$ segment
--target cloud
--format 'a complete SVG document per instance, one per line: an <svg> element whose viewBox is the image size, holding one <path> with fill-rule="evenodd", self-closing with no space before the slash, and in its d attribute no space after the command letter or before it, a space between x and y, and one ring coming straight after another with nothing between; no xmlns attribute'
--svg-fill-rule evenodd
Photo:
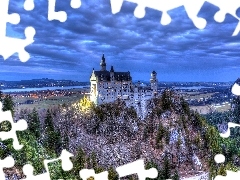
<svg viewBox="0 0 240 180"><path fill-rule="evenodd" d="M92 68L98 69L101 56L105 52L108 69L114 64L115 69L121 71L129 71L135 76L134 79L149 79L148 75L154 70L158 71L159 79L163 81L170 81L174 80L185 81L193 81L195 76L197 81L210 81L214 80L223 81L232 81L236 79L238 75L236 72L240 64L239 58L239 36L235 37L231 36L238 22L232 16L227 16L225 21L221 24L214 21L213 17L218 9L210 4L205 3L198 16L207 19L208 23L205 29L200 30L195 27L192 22L187 16L183 6L168 12L172 18L172 22L166 26L160 25L161 12L147 8L145 17L139 20L132 14L136 5L128 2L124 2L121 12L113 15L111 12L110 2L101 0L97 1L83 1L82 6L78 9L71 9L69 1L57 1L56 10L62 10L67 12L68 18L66 22L62 23L55 21L48 21L47 16L47 1L42 0L36 1L35 8L32 12L28 12L23 9L24 0L11 0L9 12L13 13L15 12L19 13L21 17L21 21L19 25L8 25L8 35L23 38L25 26L33 26L36 30L35 42L25 49L31 54L31 59L26 63L21 63L15 55L5 61L1 58L0 65L2 67L1 76L6 79L13 79L14 75L21 73L21 78L29 79L29 74L32 74L31 78L50 76L55 79L64 78L68 78L78 80L88 81ZM26 72L25 74L21 72L23 68ZM227 75L223 77L222 72ZM35 73L36 69L39 73Z"/></svg>

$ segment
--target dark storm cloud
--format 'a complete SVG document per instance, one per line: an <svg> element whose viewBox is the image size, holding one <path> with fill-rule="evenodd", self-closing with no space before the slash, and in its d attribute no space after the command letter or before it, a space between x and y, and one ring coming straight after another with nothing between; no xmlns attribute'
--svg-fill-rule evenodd
<svg viewBox="0 0 240 180"><path fill-rule="evenodd" d="M82 6L78 9L72 9L70 6L70 1L57 1L56 6L57 11L66 11L68 18L66 22L62 23L58 21L48 21L47 16L48 5L46 0L35 1L35 9L30 12L24 11L23 6L24 0L11 0L10 3L9 13L18 12L21 17L21 22L17 25L8 25L8 35L21 38L24 38L24 30L26 26L32 26L36 29L35 42L25 49L31 54L31 59L25 63L21 63L16 54L5 61L1 60L0 63L1 68L0 75L6 79L14 79L13 74L27 80L31 74L33 78L50 77L57 79L64 78L68 78L81 81L88 81L92 68L98 69L102 54L105 53L107 61L107 69L113 64L116 71L130 71L135 80L140 79L147 80L152 70L158 71L159 81L194 81L194 76L196 81L228 81L237 79L240 63L239 58L240 36L231 37L237 25L238 21L234 18L228 15L223 23L218 23L214 21L213 16L219 9L209 3L205 3L198 16L206 19L208 23L205 29L201 30L197 29L187 15L183 6L168 12L172 19L170 24L166 26L161 25L160 21L162 13L148 8L146 8L146 16L141 19L137 19L133 14L136 4L124 2L120 13L112 15L111 10L110 1L103 0L95 1L86 1L82 0Z"/></svg>

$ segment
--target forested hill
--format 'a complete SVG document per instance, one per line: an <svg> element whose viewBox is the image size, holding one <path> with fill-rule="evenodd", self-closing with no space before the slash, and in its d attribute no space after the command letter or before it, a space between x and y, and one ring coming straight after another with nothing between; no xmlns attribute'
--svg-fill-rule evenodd
<svg viewBox="0 0 240 180"><path fill-rule="evenodd" d="M62 149L66 149L76 156L73 158L74 166L73 170L66 172L61 171L60 162L50 166L52 179L80 179L79 174L79 170L86 168L93 168L98 172L105 170L109 170L109 179L116 179L117 175L113 168L121 165L132 162L143 157L147 168L154 167L158 168L159 174L158 179L179 179L179 177L188 177L203 171L208 172L211 178L219 174L225 175L225 169L236 169L238 160L234 154L238 154L238 150L232 148L232 140L220 138L219 133L215 127L207 123L206 119L195 112L191 111L188 105L183 98L171 90L167 89L160 96L149 101L146 107L147 115L143 120L139 118L134 107L127 107L124 101L119 101L95 106L86 98L84 98L74 104L66 104L46 110L42 109L38 110L34 109L33 110L23 109L19 112L14 112L13 104L11 104L11 97L7 96L2 100L4 105L5 110L12 110L14 113L14 119L26 119L28 122L28 130L23 132L18 132L19 141L24 144L24 148L20 151L16 151L11 147L12 141L3 141L0 153L1 159L11 154L16 161L15 169L21 170L22 166L28 162L34 165L35 173L42 173L43 169L42 160L59 156ZM214 156L220 153L227 154L227 158L225 164L216 164L214 160ZM0 128L5 129L9 128L7 123L2 123ZM134 175L126 179L138 179ZM5 171L11 174L11 169ZM19 176L23 176L20 170Z"/></svg>

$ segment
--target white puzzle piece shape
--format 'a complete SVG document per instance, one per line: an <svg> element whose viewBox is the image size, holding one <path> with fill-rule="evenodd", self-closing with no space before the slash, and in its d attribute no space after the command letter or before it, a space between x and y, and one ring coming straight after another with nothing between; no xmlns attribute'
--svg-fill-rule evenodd
<svg viewBox="0 0 240 180"><path fill-rule="evenodd" d="M13 139L13 145L14 149L18 150L22 148L24 146L20 144L17 137L16 131L23 131L27 129L27 122L23 119L20 120L15 123L13 120L12 114L11 111L2 111L2 104L0 101L0 123L2 123L4 121L9 121L7 122L11 123L11 130L7 132L0 132L0 139L2 140Z"/></svg>

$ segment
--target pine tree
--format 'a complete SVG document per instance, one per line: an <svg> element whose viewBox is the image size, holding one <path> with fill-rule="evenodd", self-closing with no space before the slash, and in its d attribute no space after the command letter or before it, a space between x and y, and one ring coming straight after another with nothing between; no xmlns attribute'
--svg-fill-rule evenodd
<svg viewBox="0 0 240 180"><path fill-rule="evenodd" d="M169 144L170 142L170 135L171 137L170 129L168 128L166 128L165 133L165 140L166 144Z"/></svg>
<svg viewBox="0 0 240 180"><path fill-rule="evenodd" d="M164 92L163 92L161 97L162 107L163 110L170 110L171 106L172 106L171 97L171 91L169 89L165 89Z"/></svg>
<svg viewBox="0 0 240 180"><path fill-rule="evenodd" d="M180 100L182 108L187 115L190 116L190 108L188 104L184 99L185 98L181 97Z"/></svg>
<svg viewBox="0 0 240 180"><path fill-rule="evenodd" d="M91 155L92 167L95 171L98 169L97 158L96 159L96 154L94 151Z"/></svg>
<svg viewBox="0 0 240 180"><path fill-rule="evenodd" d="M165 132L165 128L163 127L162 123L159 123L159 126L157 136L157 142L161 141L164 136Z"/></svg>
<svg viewBox="0 0 240 180"><path fill-rule="evenodd" d="M41 135L40 122L38 112L37 113L36 108L34 108L32 112L28 114L27 118L28 124L28 128L30 131L30 132L34 134L37 139L39 139Z"/></svg>
<svg viewBox="0 0 240 180"><path fill-rule="evenodd" d="M152 180L161 180L165 179L162 177L163 175L162 171L159 169L157 164L152 161L148 162L146 164L146 169L155 168L156 168L158 172L158 176L154 179ZM153 179L147 178L145 179L147 180L151 180Z"/></svg>
<svg viewBox="0 0 240 180"><path fill-rule="evenodd" d="M10 95L6 95L3 100L3 111L7 111L10 110L12 114L13 117L14 115L14 109L15 103L13 101L12 97Z"/></svg>
<svg viewBox="0 0 240 180"><path fill-rule="evenodd" d="M62 148L64 149L68 149L69 147L69 138L67 134L64 134L62 138Z"/></svg>
<svg viewBox="0 0 240 180"><path fill-rule="evenodd" d="M177 170L175 170L174 174L171 179L174 180L179 180L180 179L179 174Z"/></svg>
<svg viewBox="0 0 240 180"><path fill-rule="evenodd" d="M14 152L14 158L16 161L16 165L23 166L27 162L31 162L31 163L33 166L36 173L40 173L43 171L44 167L42 161L47 157L45 156L50 155L38 142L34 134L29 130L25 130L18 133L19 135L19 139L20 143L24 145L22 149L19 151L11 151L11 153Z"/></svg>
<svg viewBox="0 0 240 180"><path fill-rule="evenodd" d="M61 134L59 129L57 128L54 133L54 137L55 141L54 145L55 151L56 154L60 155L63 148L62 147L62 143L63 145Z"/></svg>
<svg viewBox="0 0 240 180"><path fill-rule="evenodd" d="M80 170L85 168L86 158L85 152L80 148L77 150L77 153L74 160L73 161L73 175L74 173L75 177L78 177L79 176L79 172Z"/></svg>
<svg viewBox="0 0 240 180"><path fill-rule="evenodd" d="M44 122L45 130L44 128L45 132L49 132L54 131L54 127L52 115L50 110L48 108Z"/></svg>
<svg viewBox="0 0 240 180"><path fill-rule="evenodd" d="M238 96L239 97L234 97L232 103L232 113L231 115L233 119L231 121L236 123L240 123L240 97Z"/></svg>
<svg viewBox="0 0 240 180"><path fill-rule="evenodd" d="M29 114L30 113L28 109L21 109L18 115L18 118L21 119L25 119L25 120L29 118L27 118Z"/></svg>
<svg viewBox="0 0 240 180"><path fill-rule="evenodd" d="M223 164L221 164L220 168L218 170L217 174L219 175L226 176L227 174L225 168Z"/></svg>
<svg viewBox="0 0 240 180"><path fill-rule="evenodd" d="M180 134L178 136L177 142L176 146L177 144L177 149L180 149L181 143L182 145L182 140Z"/></svg>
<svg viewBox="0 0 240 180"><path fill-rule="evenodd" d="M214 154L222 153L221 152L220 141L220 137L218 131L212 126L208 126L207 131L205 135L205 137L208 143L210 151L211 152Z"/></svg>
<svg viewBox="0 0 240 180"><path fill-rule="evenodd" d="M161 122L159 125L159 126L156 139L156 144L157 148L161 148L162 150L162 139L166 133L166 131Z"/></svg>
<svg viewBox="0 0 240 180"><path fill-rule="evenodd" d="M57 154L58 155L60 153L61 149L61 137L59 129L57 129L55 130L54 128L52 115L49 109L48 108L47 113L44 122L44 136L43 145L44 145L46 149Z"/></svg>
<svg viewBox="0 0 240 180"><path fill-rule="evenodd" d="M171 166L168 158L166 154L164 158L164 163L162 173L163 178L165 179L169 179L171 175Z"/></svg>
<svg viewBox="0 0 240 180"><path fill-rule="evenodd" d="M15 107L12 97L10 95L6 95L3 100L3 106L2 110L4 111L8 111L10 110L12 114L12 118L14 115L14 105ZM5 121L1 123L0 126L0 131L9 131L11 128L11 124L7 121Z"/></svg>
<svg viewBox="0 0 240 180"><path fill-rule="evenodd" d="M4 92L0 91L0 102L4 101L3 100L3 93Z"/></svg>
<svg viewBox="0 0 240 180"><path fill-rule="evenodd" d="M108 171L109 175L108 173L108 179L111 180L118 180L119 178L118 174L114 168L112 166Z"/></svg>

